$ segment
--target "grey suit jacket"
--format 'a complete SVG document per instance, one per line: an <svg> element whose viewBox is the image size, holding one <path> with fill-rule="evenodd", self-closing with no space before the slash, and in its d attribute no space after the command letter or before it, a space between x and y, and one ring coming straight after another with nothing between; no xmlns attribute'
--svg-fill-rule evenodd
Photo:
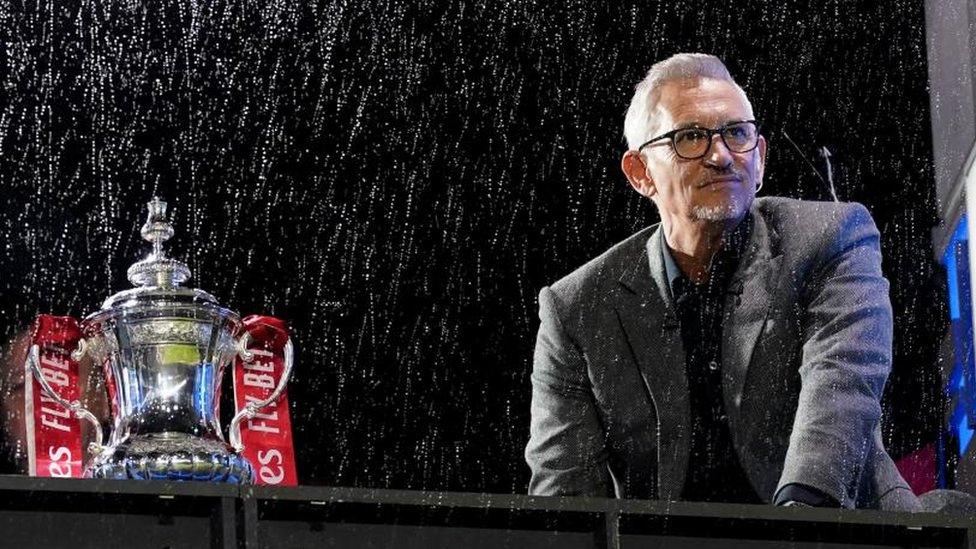
<svg viewBox="0 0 976 549"><path fill-rule="evenodd" d="M758 198L750 209L754 227L727 294L722 344L723 394L735 450L755 490L767 502L785 484L801 483L821 490L846 506L916 511L919 504L883 447L880 434L880 399L891 364L892 316L886 279L882 275L878 232L867 210L859 204L806 202L780 198ZM690 440L690 404L681 338L666 277L657 225L634 235L539 293L540 322L532 375L531 436L524 455L532 471L529 492L541 495L593 495L680 500L688 463Z"/></svg>

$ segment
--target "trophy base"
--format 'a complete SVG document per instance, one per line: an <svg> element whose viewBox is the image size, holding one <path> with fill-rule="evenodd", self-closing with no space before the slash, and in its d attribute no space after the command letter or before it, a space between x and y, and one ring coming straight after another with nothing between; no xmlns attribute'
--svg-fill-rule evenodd
<svg viewBox="0 0 976 549"><path fill-rule="evenodd" d="M133 436L128 440L108 449L93 459L86 472L86 476L93 478L214 482L240 484L250 484L254 477L253 467L245 457L235 452L223 441L203 438L183 433L166 432L146 435Z"/></svg>

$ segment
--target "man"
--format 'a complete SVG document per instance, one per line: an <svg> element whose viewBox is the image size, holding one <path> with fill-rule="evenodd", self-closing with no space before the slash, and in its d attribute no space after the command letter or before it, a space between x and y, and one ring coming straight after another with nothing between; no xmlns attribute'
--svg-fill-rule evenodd
<svg viewBox="0 0 976 549"><path fill-rule="evenodd" d="M763 179L767 148L747 97L718 58L700 54L679 54L654 65L637 88L624 123L629 147L621 166L633 189L655 202L662 222L632 236L539 293L541 323L534 356L531 436L525 455L532 472L529 492L542 495L578 495L834 506L913 510L920 506L883 447L880 435L880 397L890 368L892 324L887 282L881 275L878 231L866 209L859 205L754 197Z"/></svg>

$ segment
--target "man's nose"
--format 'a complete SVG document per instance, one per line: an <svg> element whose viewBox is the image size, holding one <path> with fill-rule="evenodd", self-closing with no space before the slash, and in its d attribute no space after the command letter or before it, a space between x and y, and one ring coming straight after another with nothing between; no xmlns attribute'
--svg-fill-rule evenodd
<svg viewBox="0 0 976 549"><path fill-rule="evenodd" d="M732 164L733 160L732 153L726 146L720 134L713 134L711 138L710 148L705 158L707 164L717 168L727 168Z"/></svg>

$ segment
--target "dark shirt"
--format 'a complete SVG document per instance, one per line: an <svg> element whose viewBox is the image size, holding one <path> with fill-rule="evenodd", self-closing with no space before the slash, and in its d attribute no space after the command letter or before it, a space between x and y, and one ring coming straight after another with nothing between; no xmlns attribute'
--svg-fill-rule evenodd
<svg viewBox="0 0 976 549"><path fill-rule="evenodd" d="M675 263L665 240L662 245L665 266L680 327L691 406L691 448L682 499L692 501L713 501L743 503L761 503L738 460L733 444L723 397L721 353L723 318L726 312L725 305L731 279L737 267L751 228L748 218L724 237L722 247L714 255L708 270L708 281L696 285L682 273Z"/></svg>
<svg viewBox="0 0 976 549"><path fill-rule="evenodd" d="M731 281L750 235L752 226L751 218L747 216L735 229L724 236L722 246L714 255L708 270L708 281L696 285L685 276L675 262L662 232L663 259L680 326L690 396L692 437L688 469L682 494L683 500L746 503L762 503L740 463L732 441L728 415L724 407L721 350L723 325L728 317L726 307ZM819 490L802 484L793 483L783 487L774 497L774 504L796 501L815 506L837 506L837 502Z"/></svg>

